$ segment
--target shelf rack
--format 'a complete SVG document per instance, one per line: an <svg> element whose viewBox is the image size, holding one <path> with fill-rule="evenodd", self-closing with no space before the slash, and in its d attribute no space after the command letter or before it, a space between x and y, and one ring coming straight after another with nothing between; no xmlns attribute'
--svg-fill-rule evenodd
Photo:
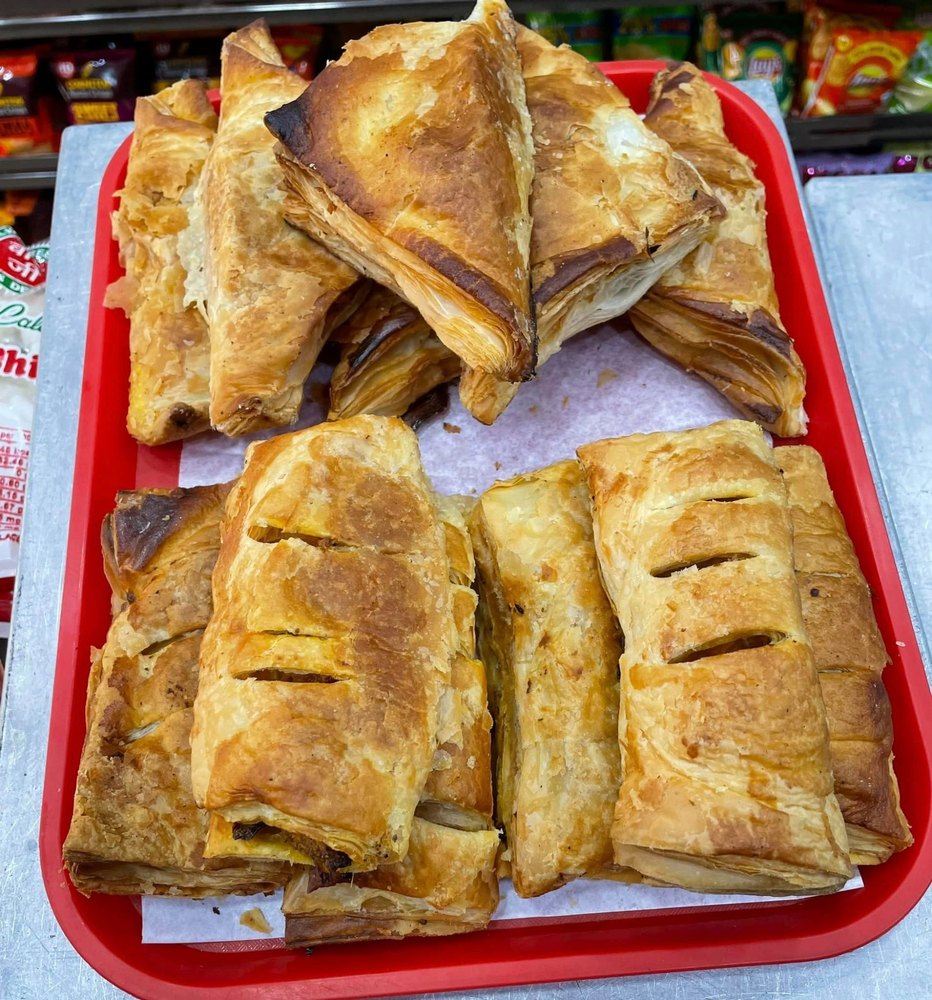
<svg viewBox="0 0 932 1000"><path fill-rule="evenodd" d="M274 24L354 22L460 17L470 12L473 0L400 0L391 4L375 0L295 0L291 2L212 2L182 6L165 4L165 0L135 0L131 9L125 0L96 0L98 9L88 12L80 0L3 0L0 16L0 40L6 41L112 33L220 29L233 29L259 16ZM795 152L848 149L868 150L889 142L932 142L932 114L901 115L840 116L806 120L790 119L786 125ZM0 158L0 190L54 187L57 157L46 155ZM600 6L592 0L511 0L511 7L519 14L542 9L561 11L589 9ZM642 5L659 6L664 0L642 0Z"/></svg>

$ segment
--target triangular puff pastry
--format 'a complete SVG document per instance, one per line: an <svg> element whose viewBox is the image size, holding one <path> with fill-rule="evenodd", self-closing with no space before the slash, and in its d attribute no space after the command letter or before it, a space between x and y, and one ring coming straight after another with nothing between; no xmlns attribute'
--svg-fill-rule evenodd
<svg viewBox="0 0 932 1000"><path fill-rule="evenodd" d="M223 44L222 105L218 135L205 167L204 192L207 227L206 272L211 351L210 416L212 425L228 435L240 435L263 427L288 425L297 419L305 382L324 341L329 313L339 312L358 275L309 238L286 223L283 214L284 189L274 154L274 139L263 126L263 113L300 94L307 84L285 67L263 20L227 36Z"/></svg>
<svg viewBox="0 0 932 1000"><path fill-rule="evenodd" d="M127 430L136 440L151 446L193 435L208 428L209 341L206 322L198 310L186 302L186 270L181 247L195 221L191 210L197 185L217 127L217 119L201 81L182 80L158 95L138 99L135 110L135 127L119 209L112 216L113 232L126 273L107 289L106 305L122 309L130 320L130 379ZM195 240L203 240L203 229Z"/></svg>
<svg viewBox="0 0 932 1000"><path fill-rule="evenodd" d="M340 257L412 303L443 342L469 365L515 382L533 375L535 364L535 330L530 304L528 265L531 227L528 206L533 170L533 148L512 16L502 0L480 0L470 18L462 22L416 23L380 27L353 43L313 81L301 98L266 116L268 126L282 142L280 158L288 185L308 205L306 218L293 220Z"/></svg>
<svg viewBox="0 0 932 1000"><path fill-rule="evenodd" d="M696 250L677 267L670 269L630 314L634 326L654 347L714 385L744 414L782 437L800 436L807 430L804 408L805 370L781 322L767 243L764 187L754 175L752 162L731 144L725 135L722 112L717 96L695 67L684 62L661 72L653 82L646 124L696 166L728 209L727 216Z"/></svg>
<svg viewBox="0 0 932 1000"><path fill-rule="evenodd" d="M538 323L538 362L543 364L574 334L626 312L667 269L684 257L708 232L722 209L694 168L642 124L624 95L588 60L566 47L557 48L531 30L522 28L517 37L533 130L536 169L531 202L533 224L531 250L533 299ZM464 406L483 422L490 423L505 409L517 390L479 372L465 372L460 391Z"/></svg>

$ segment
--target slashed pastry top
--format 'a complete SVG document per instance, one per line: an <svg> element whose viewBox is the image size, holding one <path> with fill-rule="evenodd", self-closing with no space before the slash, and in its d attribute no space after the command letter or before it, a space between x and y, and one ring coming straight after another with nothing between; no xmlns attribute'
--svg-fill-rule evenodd
<svg viewBox="0 0 932 1000"><path fill-rule="evenodd" d="M602 576L626 638L621 667L622 780L612 832L616 864L631 866L647 878L700 891L790 894L834 891L850 876L844 823L834 794L825 713L811 649L803 624L793 566L792 533L783 482L760 428L747 421L727 421L691 431L633 436L594 443L579 449L593 500L596 545Z"/></svg>
<svg viewBox="0 0 932 1000"><path fill-rule="evenodd" d="M328 884L317 871L299 872L287 888L283 907L286 917L286 942L294 948L335 941L443 935L481 929L487 925L499 899L495 868L500 836L491 824L492 798L490 752L491 717L488 711L484 666L475 659L475 594L471 587L476 567L463 515L472 502L455 496L436 498L444 528L457 634L455 659L450 679L442 699L433 768L418 806L405 859L369 872L340 877Z"/></svg>
<svg viewBox="0 0 932 1000"><path fill-rule="evenodd" d="M443 534L412 431L400 419L366 416L325 424L249 446L244 473L227 501L221 550L213 580L215 612L204 638L192 749L194 791L199 802L229 822L246 826L259 822L348 855L350 870L362 871L405 857L412 819L432 762L440 696L448 681L454 644L452 605Z"/></svg>
<svg viewBox="0 0 932 1000"><path fill-rule="evenodd" d="M202 81L182 80L157 95L137 99L126 178L112 222L125 274L107 289L106 305L124 310L130 321L130 383L127 431L143 444L156 445L195 434L208 428L209 341L206 321L194 306L186 304L186 268L180 257L179 241L189 227L198 223L191 210L198 182L216 130L217 120Z"/></svg>
<svg viewBox="0 0 932 1000"><path fill-rule="evenodd" d="M830 736L835 789L847 826L853 863L876 864L913 843L909 827L901 809L898 783L893 768L893 734L890 703L880 674L889 661L873 612L869 589L833 495L819 453L807 446L776 448L775 457L784 474L794 531L795 562L804 621L813 649L823 693Z"/></svg>
<svg viewBox="0 0 932 1000"><path fill-rule="evenodd" d="M217 137L205 168L203 197L207 237L205 252L207 303L210 327L210 417L212 425L226 434L239 435L264 427L288 425L297 419L305 382L331 325L338 321L358 275L301 232L286 223L283 213L284 187L273 150L274 140L262 123L265 112L301 94L307 83L286 68L263 20L256 22L224 39L222 54L222 110Z"/></svg>
<svg viewBox="0 0 932 1000"><path fill-rule="evenodd" d="M579 876L602 874L612 863L611 821L619 783L617 663L622 647L614 616L599 579L586 486L578 462L569 461L492 486L480 499L471 520L480 584L480 652L488 668L496 716L498 817L505 827L515 890L522 896L536 896Z"/></svg>
<svg viewBox="0 0 932 1000"><path fill-rule="evenodd" d="M359 308L332 336L341 343L341 355L331 378L329 419L337 419L363 413L400 417L418 400L436 387L455 378L460 372L460 360L433 334L416 309L387 289L374 285Z"/></svg>
<svg viewBox="0 0 932 1000"><path fill-rule="evenodd" d="M720 390L742 413L782 437L804 435L807 419L804 411L805 369L780 319L766 232L765 192L751 161L734 147L725 134L721 105L713 90L694 66L683 62L660 72L653 82L645 124L695 165L727 209L727 215L689 256L666 272L646 297L630 311L634 326L652 345Z"/></svg>
<svg viewBox="0 0 932 1000"><path fill-rule="evenodd" d="M209 816L195 805L190 780L190 733L198 675L198 653L204 628L211 613L210 575L220 543L219 524L228 487L200 487L187 490L155 490L119 494L116 509L106 520L102 531L105 563L114 592L115 616L103 649L94 651L87 703L87 735L79 769L73 818L63 849L64 864L78 890L125 894L143 893L197 896L266 891L287 881L291 870L272 861L218 862L203 858Z"/></svg>
<svg viewBox="0 0 932 1000"><path fill-rule="evenodd" d="M538 364L544 363L574 334L625 313L667 269L678 262L707 235L723 209L695 168L642 123L623 94L585 57L564 46L558 48L530 29L519 28L517 39L533 129L535 173L531 201L533 223L531 247L532 287L538 327ZM483 422L492 423L518 390L480 372L465 372L460 391L464 405Z"/></svg>
<svg viewBox="0 0 932 1000"><path fill-rule="evenodd" d="M470 18L459 22L417 23L382 26L346 46L343 56L319 74L300 98L266 116L267 125L281 141L280 158L288 185L306 208L305 216L293 220L344 260L411 302L442 341L468 364L516 382L533 375L536 341L529 286L530 218L528 204L533 174L533 150L513 18L503 0L479 0Z"/></svg>

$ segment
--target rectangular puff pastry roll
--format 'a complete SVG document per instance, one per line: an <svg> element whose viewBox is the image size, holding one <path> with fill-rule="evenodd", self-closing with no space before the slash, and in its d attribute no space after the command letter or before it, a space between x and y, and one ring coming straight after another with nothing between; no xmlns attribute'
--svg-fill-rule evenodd
<svg viewBox="0 0 932 1000"><path fill-rule="evenodd" d="M596 545L602 576L624 633L619 721L622 751L622 778L612 831L615 863L633 868L647 879L704 892L762 893L769 895L822 893L839 889L850 875L845 827L834 793L825 712L811 648L804 629L793 567L792 532L783 482L760 428L748 421L725 421L693 431L640 435L598 442L579 449L592 496Z"/></svg>
<svg viewBox="0 0 932 1000"><path fill-rule="evenodd" d="M319 74L300 98L267 115L267 125L282 142L279 153L287 184L306 207L302 217L293 220L353 267L402 296L418 310L443 343L468 364L515 382L534 373L536 341L528 272L531 225L528 204L534 167L531 134L512 15L503 0L479 0L471 16L464 21L381 26L347 45L342 56Z"/></svg>
<svg viewBox="0 0 932 1000"><path fill-rule="evenodd" d="M203 225L192 208L201 172L215 135L217 120L202 81L181 80L160 94L137 99L126 178L112 224L125 274L107 289L107 306L122 309L130 321L130 380L127 430L138 441L152 446L195 434L208 428L209 339L205 319L186 297L187 270L181 256L180 243L185 238L203 242L203 231L199 236L186 233L189 228Z"/></svg>
<svg viewBox="0 0 932 1000"><path fill-rule="evenodd" d="M196 806L191 789L189 737L198 678L198 653L204 628L211 613L210 576L219 546L219 524L228 487L200 487L187 490L155 490L119 494L116 510L105 520L102 533L105 564L114 595L114 617L104 649L94 651L87 703L87 733L78 775L73 817L63 849L64 864L76 888L82 892L169 894L199 897L270 890L288 880L291 867L264 860L219 862L203 858L209 816Z"/></svg>
<svg viewBox="0 0 932 1000"><path fill-rule="evenodd" d="M286 68L263 20L226 37L222 51L222 108L217 137L205 168L203 199L207 231L205 262L210 338L210 423L227 435L241 435L264 427L289 425L297 419L307 378L329 330L352 301L352 289L358 274L286 222L283 213L284 187L273 149L274 140L262 123L264 113L300 95L307 83Z"/></svg>
<svg viewBox="0 0 932 1000"><path fill-rule="evenodd" d="M341 355L331 378L329 419L338 419L364 413L397 416L405 414L413 404L437 387L456 378L460 370L460 361L432 332L416 309L387 289L374 285L360 307L332 336L341 343Z"/></svg>
<svg viewBox="0 0 932 1000"><path fill-rule="evenodd" d="M793 523L796 572L805 624L819 673L828 722L836 795L846 822L852 862L859 864L877 864L910 845L913 839L900 806L899 786L893 768L891 708L881 674L889 660L873 612L870 592L830 487L820 455L810 447L798 446L775 449L775 457L784 475Z"/></svg>
<svg viewBox="0 0 932 1000"><path fill-rule="evenodd" d="M519 28L517 39L533 132L535 173L532 192L531 284L538 331L538 365L547 361L574 334L625 313L667 269L678 262L706 236L723 210L695 168L641 122L623 93L588 60L566 46L556 47L531 29ZM474 416L491 424L515 395L518 389L481 371L466 371L460 385L461 400Z"/></svg>
<svg viewBox="0 0 932 1000"><path fill-rule="evenodd" d="M765 189L755 176L753 163L733 146L725 134L721 105L714 91L695 67L685 62L661 71L653 82L645 124L697 167L727 209L727 215L689 256L669 270L629 314L635 327L653 346L721 391L743 414L784 438L805 434L807 417L804 411L805 369L780 319L766 232Z"/></svg>
<svg viewBox="0 0 932 1000"><path fill-rule="evenodd" d="M327 885L316 871L300 871L287 887L283 907L286 919L286 942L293 947L370 939L444 935L482 929L488 924L499 898L495 868L500 836L491 824L492 800L490 753L491 716L488 711L484 667L475 657L475 594L471 587L474 574L473 555L463 516L464 498L437 498L445 530L457 636L454 664L442 701L433 766L413 823L406 859L372 871L343 877Z"/></svg>
<svg viewBox="0 0 932 1000"><path fill-rule="evenodd" d="M214 612L203 643L192 752L194 790L199 803L235 827L231 838L251 837L254 823L281 833L316 864L319 844L347 856L339 867L359 872L405 858L414 812L432 764L440 695L449 679L454 644L451 596L443 533L412 431L400 419L365 416L317 426L249 446L244 472L227 503L220 554L213 577Z"/></svg>
<svg viewBox="0 0 932 1000"><path fill-rule="evenodd" d="M586 486L578 462L568 461L492 486L480 499L470 520L479 571L481 656L488 667L496 722L498 816L505 829L515 890L523 897L537 896L580 876L606 875L613 864L611 821L619 784L618 711L618 658L622 650L617 625L599 579Z"/></svg>

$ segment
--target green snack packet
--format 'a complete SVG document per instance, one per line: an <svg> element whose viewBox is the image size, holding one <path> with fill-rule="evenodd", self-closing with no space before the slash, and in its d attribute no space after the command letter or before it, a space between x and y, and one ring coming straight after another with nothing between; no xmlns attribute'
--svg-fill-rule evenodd
<svg viewBox="0 0 932 1000"><path fill-rule="evenodd" d="M527 13L526 18L527 26L539 33L554 45L567 44L574 50L592 61L601 61L604 55L602 19L600 10L581 10L554 13L544 11Z"/></svg>
<svg viewBox="0 0 932 1000"><path fill-rule="evenodd" d="M703 68L731 81L763 79L773 84L781 109L785 114L790 109L794 87L796 55L802 27L801 14L787 12L774 4L761 4L755 7L743 8L721 7L706 11L703 20L700 49Z"/></svg>
<svg viewBox="0 0 932 1000"><path fill-rule="evenodd" d="M928 31L911 58L898 82L889 97L886 110L893 113L932 112L932 31Z"/></svg>
<svg viewBox="0 0 932 1000"><path fill-rule="evenodd" d="M615 13L612 41L613 59L665 59L679 61L689 57L696 7L689 4L665 6L634 6L625 8Z"/></svg>
<svg viewBox="0 0 932 1000"><path fill-rule="evenodd" d="M910 4L903 12L897 27L904 28L917 28L926 33L903 72L903 74L887 100L887 111L891 111L895 114L908 114L914 111L932 111L932 10L927 9L926 5Z"/></svg>

